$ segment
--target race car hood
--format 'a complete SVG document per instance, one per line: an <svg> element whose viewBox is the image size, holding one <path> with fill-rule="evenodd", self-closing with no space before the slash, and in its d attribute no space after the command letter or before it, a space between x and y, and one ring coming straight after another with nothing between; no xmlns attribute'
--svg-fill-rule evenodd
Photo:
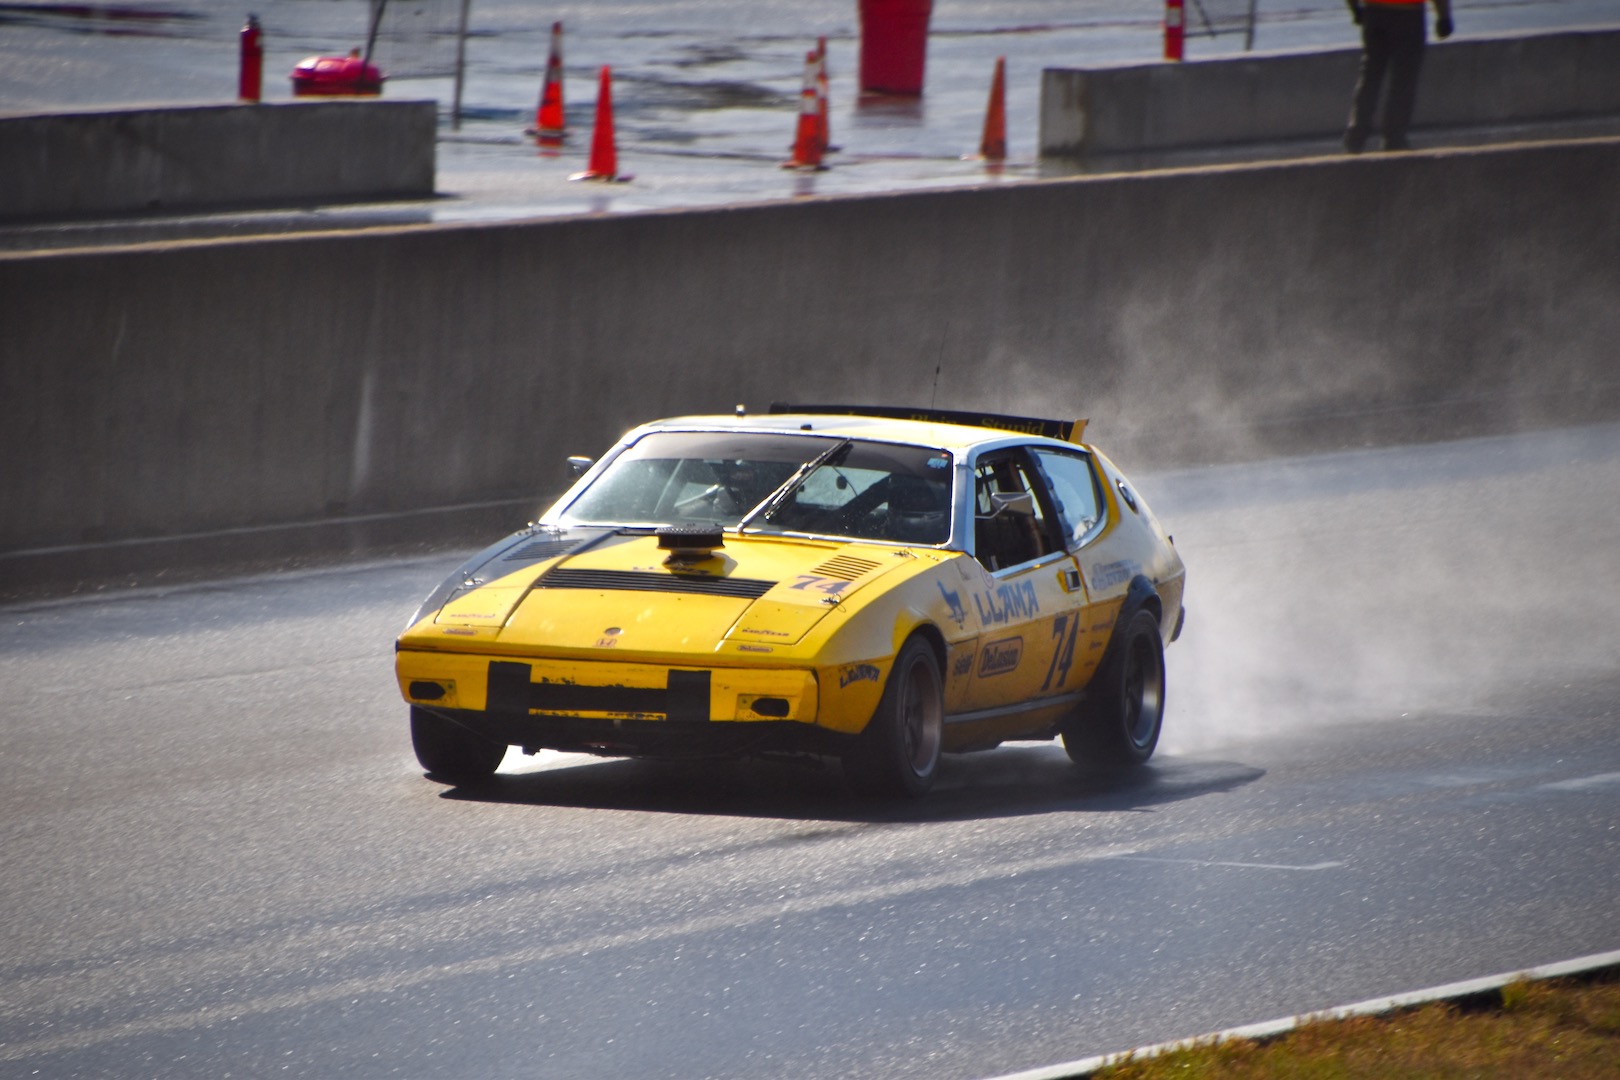
<svg viewBox="0 0 1620 1080"><path fill-rule="evenodd" d="M902 564L895 548L727 535L723 546L701 562L671 562L652 535L610 535L562 557L453 593L433 621L439 632L498 641L502 647L564 652L614 650L616 654L767 653L797 643L833 608Z"/></svg>

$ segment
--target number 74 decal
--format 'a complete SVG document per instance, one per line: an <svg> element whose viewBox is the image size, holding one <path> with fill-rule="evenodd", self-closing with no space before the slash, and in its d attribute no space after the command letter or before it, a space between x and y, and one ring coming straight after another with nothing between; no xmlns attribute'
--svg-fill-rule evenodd
<svg viewBox="0 0 1620 1080"><path fill-rule="evenodd" d="M829 595L836 595L840 593L850 585L849 581L824 577L810 574L801 574L796 576L795 583L789 587L796 590L805 590L814 591Z"/></svg>
<svg viewBox="0 0 1620 1080"><path fill-rule="evenodd" d="M1059 642L1054 650L1047 674L1040 688L1043 692L1053 687L1061 688L1066 684L1073 661L1080 618L1078 613L1065 613L1057 616L1053 623L1052 638Z"/></svg>

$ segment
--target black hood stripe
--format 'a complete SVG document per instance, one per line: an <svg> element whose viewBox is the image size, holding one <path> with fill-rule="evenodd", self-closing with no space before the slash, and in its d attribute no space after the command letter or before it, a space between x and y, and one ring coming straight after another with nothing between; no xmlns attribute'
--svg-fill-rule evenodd
<svg viewBox="0 0 1620 1080"><path fill-rule="evenodd" d="M544 574L535 584L536 589L555 588L679 593L709 595L756 600L776 585L773 581L728 577L708 577L657 572L580 569L557 567Z"/></svg>

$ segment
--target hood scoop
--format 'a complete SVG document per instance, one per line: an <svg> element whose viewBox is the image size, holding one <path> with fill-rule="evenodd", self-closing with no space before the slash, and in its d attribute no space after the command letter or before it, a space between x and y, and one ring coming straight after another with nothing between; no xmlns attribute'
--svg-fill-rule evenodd
<svg viewBox="0 0 1620 1080"><path fill-rule="evenodd" d="M659 549L668 552L664 565L679 569L707 561L713 557L715 551L724 546L723 531L718 525L673 525L658 528L656 535Z"/></svg>

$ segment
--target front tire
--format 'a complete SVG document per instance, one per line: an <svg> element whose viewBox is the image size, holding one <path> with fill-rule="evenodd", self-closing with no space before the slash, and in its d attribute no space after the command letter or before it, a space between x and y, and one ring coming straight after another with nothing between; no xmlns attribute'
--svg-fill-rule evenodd
<svg viewBox="0 0 1620 1080"><path fill-rule="evenodd" d="M943 740L943 692L938 660L927 641L914 636L902 647L872 719L844 760L845 773L852 787L860 794L877 797L919 797L928 791L937 776Z"/></svg>
<svg viewBox="0 0 1620 1080"><path fill-rule="evenodd" d="M487 739L463 727L426 710L413 706L410 710L411 738L416 757L429 776L460 786L469 786L488 780L495 772L505 755L507 747Z"/></svg>
<svg viewBox="0 0 1620 1080"><path fill-rule="evenodd" d="M1130 618L1089 685L1086 699L1065 722L1062 729L1064 747L1073 762L1086 768L1121 772L1143 764L1153 755L1161 731L1165 698L1165 668L1158 620L1150 610L1138 609Z"/></svg>

